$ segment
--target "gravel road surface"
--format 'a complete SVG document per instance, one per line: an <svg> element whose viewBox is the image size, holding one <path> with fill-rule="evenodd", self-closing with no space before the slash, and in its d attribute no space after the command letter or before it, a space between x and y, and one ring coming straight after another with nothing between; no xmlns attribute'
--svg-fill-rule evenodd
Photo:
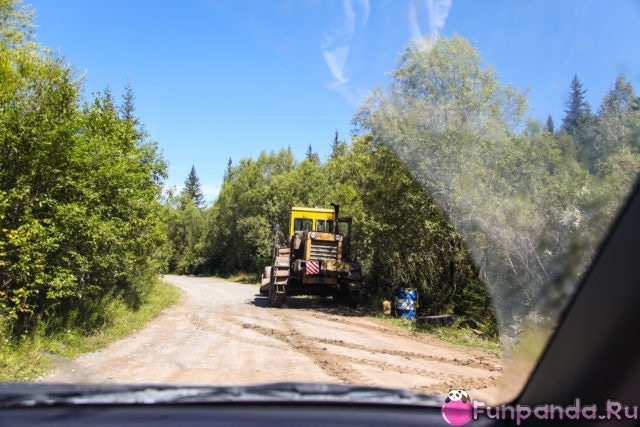
<svg viewBox="0 0 640 427"><path fill-rule="evenodd" d="M230 385L290 381L348 383L410 389L420 392L444 394L451 388L465 388L476 398L490 399L499 386L501 359L493 354L440 341L428 335L415 333L389 325L373 318L357 316L349 309L304 298L291 298L287 309L268 308L267 299L259 295L257 286L226 282L218 279L177 276L165 276L165 280L181 289L183 293L181 300L139 330L99 351L83 355L73 361L61 363L55 371L44 376L40 381L110 383L165 383Z"/></svg>

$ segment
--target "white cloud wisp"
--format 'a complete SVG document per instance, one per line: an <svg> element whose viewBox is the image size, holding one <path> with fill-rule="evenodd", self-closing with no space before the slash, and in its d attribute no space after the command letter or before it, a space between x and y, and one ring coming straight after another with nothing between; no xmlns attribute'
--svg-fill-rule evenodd
<svg viewBox="0 0 640 427"><path fill-rule="evenodd" d="M412 38L417 39L424 37L420 25L420 18L425 6L428 14L429 36L436 39L444 28L453 0L416 0L409 3L408 20L409 30Z"/></svg>
<svg viewBox="0 0 640 427"><path fill-rule="evenodd" d="M343 0L343 18L340 23L324 33L321 45L322 54L329 69L335 80L329 87L336 88L344 85L348 82L348 78L345 74L345 66L349 56L351 43L357 26L364 27L368 21L370 9L368 0Z"/></svg>

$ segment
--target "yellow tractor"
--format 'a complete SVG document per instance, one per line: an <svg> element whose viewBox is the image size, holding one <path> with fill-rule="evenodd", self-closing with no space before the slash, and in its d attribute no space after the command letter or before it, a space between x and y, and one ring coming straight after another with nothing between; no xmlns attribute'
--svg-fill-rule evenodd
<svg viewBox="0 0 640 427"><path fill-rule="evenodd" d="M332 296L352 306L356 306L362 286L362 273L360 264L350 258L351 218L339 218L339 206L333 205L334 209L295 207L291 209L287 240L277 225L273 232L272 261L270 266L265 267L262 277L260 292L269 298L270 306L279 307L286 303L287 296L304 295Z"/></svg>

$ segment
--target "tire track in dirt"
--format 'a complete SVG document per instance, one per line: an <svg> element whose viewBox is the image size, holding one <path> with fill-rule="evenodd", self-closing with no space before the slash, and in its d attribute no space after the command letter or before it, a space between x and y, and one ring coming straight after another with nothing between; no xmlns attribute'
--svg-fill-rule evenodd
<svg viewBox="0 0 640 427"><path fill-rule="evenodd" d="M494 355L471 348L462 347L440 341L427 335L380 323L377 319L367 318L353 318L357 313L350 309L341 307L328 309L317 303L310 307L308 301L297 299L290 301L291 308L282 310L269 308L256 301L246 300L245 305L262 306L268 317L263 318L264 322L256 322L254 317L249 318L236 315L225 316L225 321L238 324L244 329L252 330L265 337L273 338L280 342L279 349L289 348L304 355L328 375L340 382L367 385L378 385L374 379L362 374L358 368L367 367L429 379L432 383L426 386L414 384L406 387L420 392L445 393L451 388L459 387L464 383L466 388L489 389L496 387L501 375L498 368L500 359ZM441 356L412 351L373 347L343 340L323 337L317 335L318 325L313 325L310 319L318 319L330 323L329 327L345 329L355 329L359 332L368 335L387 336L412 342L420 342L446 350L451 349L454 357ZM386 357L394 356L407 359L435 363L447 366L446 370L440 371L429 369L410 367L400 363L396 364L375 360L375 355ZM330 346L337 346L344 350L355 350L367 353L366 357L354 357L331 350ZM475 374L454 374L448 371L459 370L466 367L484 371L484 376L479 377ZM315 336L306 333L315 330ZM490 371L493 375L485 375Z"/></svg>
<svg viewBox="0 0 640 427"><path fill-rule="evenodd" d="M262 346L264 345L264 339L255 338L255 339L239 335L228 328L217 328L216 333L221 336L241 342L249 345ZM196 315L189 316L189 321L200 330L211 330L212 326L210 322ZM222 318L227 326L230 321L237 324L244 329L254 329L252 328L247 328L246 324L236 318L236 316L223 313ZM290 348L284 343L280 343L274 340L272 344L272 349L283 350Z"/></svg>
<svg viewBox="0 0 640 427"><path fill-rule="evenodd" d="M370 351L375 354L376 353L387 355L397 356L409 358L417 358L437 362L453 364L460 366L466 366L489 370L490 371L496 371L500 370L496 366L497 362L493 363L472 358L460 359L455 357L449 358L442 356L436 356L426 355L422 353L412 352L399 350L377 349L372 349L366 346L352 343L349 343L342 340L328 339L320 339L319 341L325 344L331 344L347 348L358 350Z"/></svg>
<svg viewBox="0 0 640 427"><path fill-rule="evenodd" d="M435 344L441 349L451 348L457 353L462 352L470 357L464 358L431 357L431 360L445 361L449 361L453 363L478 367L494 371L501 370L497 367L502 363L501 358L493 354L484 352L473 348L468 348L438 340L426 334L410 331L397 327L388 326L380 323L375 319L355 320L351 317L341 317L331 314L331 315L320 312L312 316L316 318L322 318L326 320L346 325L362 328L380 335L392 335L396 337L402 337L413 342L419 342L431 345ZM380 350L388 354L406 355L409 356L416 353L387 350ZM352 346L354 349L360 347L351 343L343 343L344 346ZM329 339L322 338L322 342L331 343ZM352 310L344 308L349 313L354 313Z"/></svg>
<svg viewBox="0 0 640 427"><path fill-rule="evenodd" d="M431 370L427 370L414 368L408 368L404 365L375 361L364 358L346 357L342 356L353 365L369 365L377 368L381 368L389 371L400 372L404 374L409 374L438 380L438 383L428 386L411 387L416 391L423 391L435 394L434 390L438 390L438 394L445 394L452 388L459 387L459 384L465 384L466 387L473 388L484 388L493 387L497 385L499 378L496 376L490 376L484 379L471 377L464 375L458 375Z"/></svg>
<svg viewBox="0 0 640 427"><path fill-rule="evenodd" d="M271 328L258 326L253 324L243 323L243 327L254 330L261 334L278 339L295 350L307 356L318 366L329 375L340 382L351 384L373 385L365 378L352 369L351 365L342 357L326 351L326 348L319 347L312 339L291 327L289 333L284 333L278 330Z"/></svg>
<svg viewBox="0 0 640 427"><path fill-rule="evenodd" d="M423 353L384 349L377 349L366 346L335 339L310 337L301 332L299 324L297 329L292 326L288 328L288 333L254 324L243 322L243 327L271 337L274 337L308 356L317 365L330 375L336 378L342 382L369 385L375 385L375 382L359 373L357 366L367 366L383 370L437 380L435 384L427 386L416 386L408 387L417 391L435 393L446 393L451 388L460 387L459 384L464 384L468 387L483 389L497 386L500 374L495 373L484 378L480 378L473 376L413 367L398 363L393 363L377 360L371 356L378 355L383 357L394 356L410 360L437 362L450 365L457 369L463 366L480 369L484 371L495 371L490 362L470 358L462 359L428 355ZM338 353L330 346L335 346L341 349L354 350L366 353L366 357L356 357Z"/></svg>

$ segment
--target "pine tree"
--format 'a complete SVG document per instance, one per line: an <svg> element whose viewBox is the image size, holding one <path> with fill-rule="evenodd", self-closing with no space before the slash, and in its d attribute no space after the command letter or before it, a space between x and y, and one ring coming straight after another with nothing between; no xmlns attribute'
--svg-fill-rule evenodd
<svg viewBox="0 0 640 427"><path fill-rule="evenodd" d="M566 113L561 130L571 137L571 140L578 160L584 163L593 165L594 160L598 155L595 151L594 140L596 129L596 117L591 114L591 109L585 97L586 91L575 74L571 83L571 90L569 96Z"/></svg>
<svg viewBox="0 0 640 427"><path fill-rule="evenodd" d="M548 132L553 134L555 130L554 128L554 124L553 119L551 115L548 115L548 117L546 123L546 128Z"/></svg>
<svg viewBox="0 0 640 427"><path fill-rule="evenodd" d="M232 159L233 158L229 157L223 180L225 182L229 181L231 178L232 170L233 162L232 164Z"/></svg>
<svg viewBox="0 0 640 427"><path fill-rule="evenodd" d="M193 202L196 207L201 207L204 203L204 198L199 180L194 166L193 164L190 172L184 183L185 185L183 189L182 194L186 194Z"/></svg>
<svg viewBox="0 0 640 427"><path fill-rule="evenodd" d="M134 95L132 86L130 82L128 82L125 87L125 92L123 96L123 104L121 108L121 112L123 119L127 121L131 121L135 124L137 124L137 121L134 115L135 108L134 105L135 96Z"/></svg>
<svg viewBox="0 0 640 427"><path fill-rule="evenodd" d="M345 143L339 140L339 134L337 130L336 129L334 139L331 147L332 149L331 158L335 158L344 155L346 147Z"/></svg>
<svg viewBox="0 0 640 427"><path fill-rule="evenodd" d="M311 144L309 144L307 150L306 155L305 155L308 160L312 162L317 163L319 162L319 158L317 153L314 153L313 149Z"/></svg>
<svg viewBox="0 0 640 427"><path fill-rule="evenodd" d="M570 86L571 90L567 105L568 109L564 110L566 114L563 120L563 124L562 129L568 134L572 136L576 136L585 130L591 119L591 110L589 105L585 98L586 91L583 87L576 74L573 78Z"/></svg>

